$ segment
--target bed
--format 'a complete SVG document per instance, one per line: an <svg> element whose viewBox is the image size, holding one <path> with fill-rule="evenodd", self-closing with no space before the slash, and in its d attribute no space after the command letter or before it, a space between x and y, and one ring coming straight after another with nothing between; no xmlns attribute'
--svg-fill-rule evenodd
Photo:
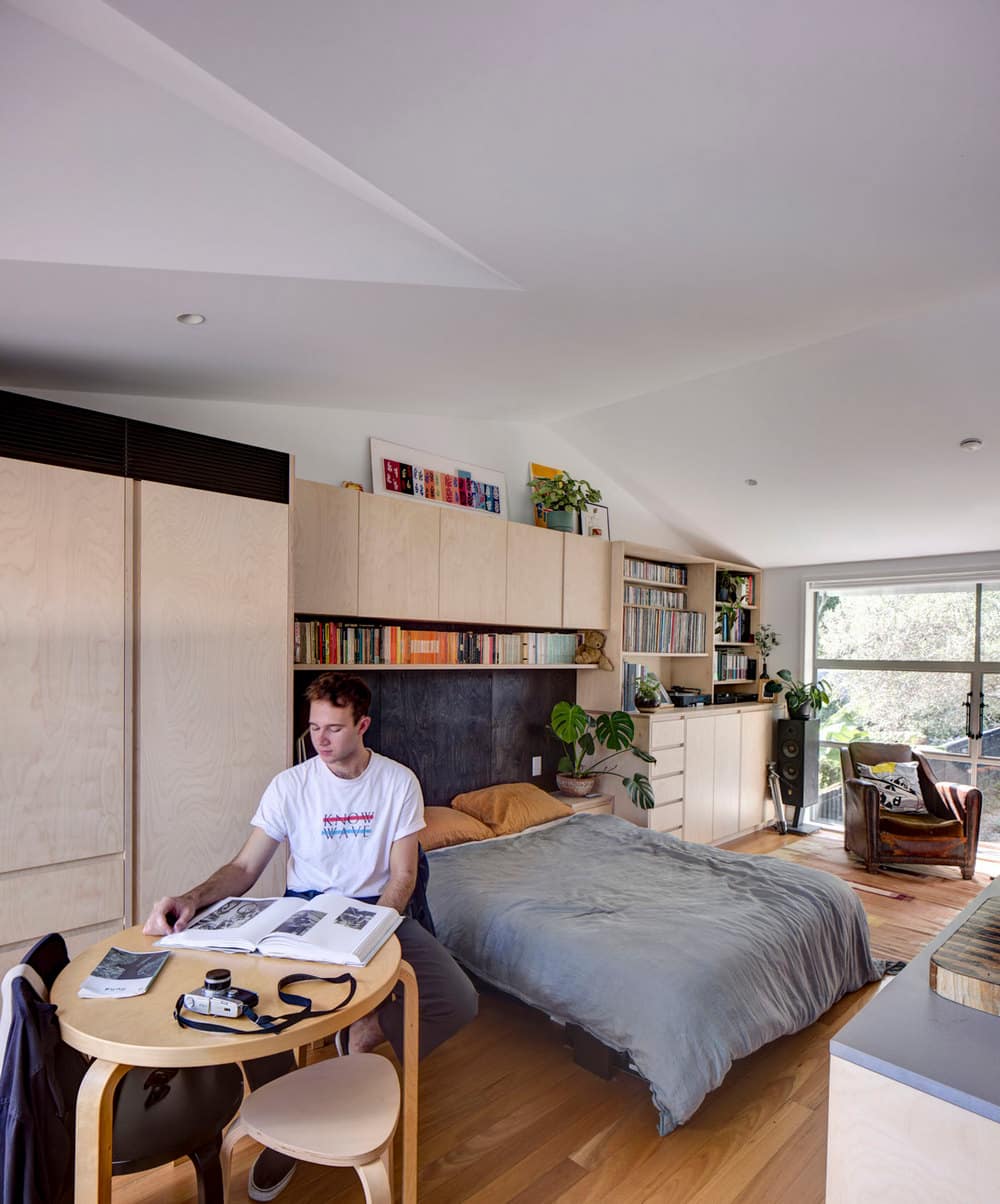
<svg viewBox="0 0 1000 1204"><path fill-rule="evenodd" d="M707 1094L721 1083L734 1060L814 1022L842 996L880 977L885 967L870 956L868 922L855 892L834 876L764 856L739 854L649 831L610 816L579 814L513 835L431 851L428 897L439 939L474 975L563 1021L578 1025L612 1049L623 1052L649 1084L662 1135L691 1118Z"/></svg>

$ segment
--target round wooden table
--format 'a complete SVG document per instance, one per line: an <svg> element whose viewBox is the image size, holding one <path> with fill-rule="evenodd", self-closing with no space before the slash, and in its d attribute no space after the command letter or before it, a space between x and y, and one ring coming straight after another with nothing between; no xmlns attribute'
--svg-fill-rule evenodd
<svg viewBox="0 0 1000 1204"><path fill-rule="evenodd" d="M142 952L156 951L154 941L137 926L101 940L76 956L57 978L50 997L57 1006L62 1038L68 1045L95 1059L83 1080L77 1102L75 1198L78 1204L110 1204L111 1188L112 1105L115 1085L134 1066L175 1068L241 1062L308 1045L356 1021L381 1003L399 982L404 988L402 1171L404 1204L416 1204L416 1149L418 1032L417 986L412 969L402 958L398 939L393 935L365 967L355 968L254 955L175 949L146 994L134 998L80 999L76 991L111 946ZM233 984L259 994L259 1014L280 1015L298 1010L277 998L277 982L290 973L311 973L328 978L350 969L357 981L357 991L351 1004L336 1013L304 1020L280 1034L263 1033L248 1021L229 1021L254 1035L246 1036L203 1032L180 1027L172 1014L177 997L202 985L206 969L229 967ZM309 997L316 1008L332 1007L347 995L347 984L305 983L292 985L291 992Z"/></svg>

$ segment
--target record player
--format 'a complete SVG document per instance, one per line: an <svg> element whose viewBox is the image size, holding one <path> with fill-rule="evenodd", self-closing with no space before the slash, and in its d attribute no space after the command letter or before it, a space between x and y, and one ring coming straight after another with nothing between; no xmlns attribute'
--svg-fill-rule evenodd
<svg viewBox="0 0 1000 1204"><path fill-rule="evenodd" d="M674 686L667 691L675 707L689 707L706 705L711 702L711 697L694 687Z"/></svg>

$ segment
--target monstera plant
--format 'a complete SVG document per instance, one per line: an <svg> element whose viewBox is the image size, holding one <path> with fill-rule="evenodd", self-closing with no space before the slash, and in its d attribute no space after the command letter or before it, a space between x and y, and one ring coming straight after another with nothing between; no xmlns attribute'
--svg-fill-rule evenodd
<svg viewBox="0 0 1000 1204"><path fill-rule="evenodd" d="M558 765L557 782L563 793L585 796L590 793L596 783L596 774L601 773L619 777L634 805L643 809L653 808L655 800L651 784L645 775L637 773L628 776L617 771L614 765L607 765L616 755L629 752L645 763L655 763L655 757L633 744L635 729L631 717L622 710L590 715L578 704L562 701L553 706L548 729L563 746L564 754Z"/></svg>

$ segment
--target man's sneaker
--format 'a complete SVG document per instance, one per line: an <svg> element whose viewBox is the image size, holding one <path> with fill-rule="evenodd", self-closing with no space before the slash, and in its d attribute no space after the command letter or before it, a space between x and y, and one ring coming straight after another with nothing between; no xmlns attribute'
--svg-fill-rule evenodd
<svg viewBox="0 0 1000 1204"><path fill-rule="evenodd" d="M270 1201L276 1198L287 1186L297 1167L297 1160L273 1150L265 1149L258 1156L251 1169L248 1184L248 1196L253 1201Z"/></svg>
<svg viewBox="0 0 1000 1204"><path fill-rule="evenodd" d="M346 1056L349 1052L349 1039L350 1025L337 1031L334 1035L333 1039L336 1050L339 1056Z"/></svg>

